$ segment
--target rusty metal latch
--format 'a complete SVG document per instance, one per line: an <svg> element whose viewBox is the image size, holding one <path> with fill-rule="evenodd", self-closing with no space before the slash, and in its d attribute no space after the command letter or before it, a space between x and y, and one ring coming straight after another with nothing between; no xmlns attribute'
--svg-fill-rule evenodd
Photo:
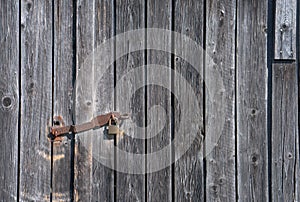
<svg viewBox="0 0 300 202"><path fill-rule="evenodd" d="M118 121L121 120L128 119L129 115L128 114L124 114L122 115L118 112L111 112L106 114L97 116L90 121L82 124L65 126L65 124L62 117L58 116L54 117L54 124L50 129L50 133L48 137L54 142L58 141L62 141L62 137L67 134L74 134L86 131L93 129L95 129L108 125L108 134L113 135L124 132L120 130L119 129L118 125L119 127Z"/></svg>

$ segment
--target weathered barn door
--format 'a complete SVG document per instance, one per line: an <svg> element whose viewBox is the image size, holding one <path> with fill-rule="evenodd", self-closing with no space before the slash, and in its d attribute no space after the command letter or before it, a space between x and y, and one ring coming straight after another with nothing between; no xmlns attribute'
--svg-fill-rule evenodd
<svg viewBox="0 0 300 202"><path fill-rule="evenodd" d="M0 0L0 138L0 201L7 201L274 201L300 201L299 132L299 18L300 3L295 0L250 0L246 1L230 0L79 0L68 1L52 0L28 0L10 1ZM97 128L77 134L70 133L57 142L50 138L49 126L73 125L91 121L95 116L114 111L130 114L130 118L119 123L124 133L113 136L108 134L107 127Z"/></svg>

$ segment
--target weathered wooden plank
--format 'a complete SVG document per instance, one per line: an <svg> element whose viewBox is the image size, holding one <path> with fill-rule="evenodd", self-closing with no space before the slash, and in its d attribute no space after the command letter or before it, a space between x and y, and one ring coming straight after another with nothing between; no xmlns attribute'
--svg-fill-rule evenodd
<svg viewBox="0 0 300 202"><path fill-rule="evenodd" d="M50 196L51 162L51 151L50 143L47 136L49 123L52 118L52 66L53 62L52 49L53 44L52 25L52 1L28 1L22 0L21 3L21 96L21 116L20 164L20 200L25 201L44 201L49 200Z"/></svg>
<svg viewBox="0 0 300 202"><path fill-rule="evenodd" d="M112 31L112 1L103 0L101 1L81 1L77 2L77 68L78 66L76 85L76 123L88 121L94 116L112 111L114 106L113 97L113 70L112 66L100 70L99 67L108 61L104 58L99 58L97 46L105 40L111 37ZM114 201L114 173L112 169L114 162L114 154L113 150L114 144L114 140L106 137L102 128L97 130L83 133L76 136L75 160L75 199L79 201ZM106 55L113 57L113 45L105 51ZM108 163L109 169L102 164L102 160Z"/></svg>
<svg viewBox="0 0 300 202"><path fill-rule="evenodd" d="M298 89L297 68L296 63L278 63L273 64L272 83L272 168L272 200L277 201L298 201L300 197L299 189L296 188L299 187L300 172L299 167L299 143L298 108Z"/></svg>
<svg viewBox="0 0 300 202"><path fill-rule="evenodd" d="M93 117L94 113L92 105L94 88L94 78L93 71L94 67L92 65L84 67L81 67L86 57L92 52L94 43L94 9L94 1L82 1L77 3L77 22L76 26L77 32L76 34L77 38L76 47L77 51L76 54L77 62L76 67L78 68L76 82L76 97L75 122L77 123L89 121ZM83 200L91 201L92 183L92 144L93 132L87 132L76 136L74 167L75 177L74 175L75 200L78 201L85 201Z"/></svg>
<svg viewBox="0 0 300 202"><path fill-rule="evenodd" d="M147 74L146 83L151 80L158 81L165 83L167 82L167 86L163 87L156 85L147 85L147 102L146 100L147 110L146 125L151 124L151 127L148 127L146 135L147 139L146 145L148 154L159 151L171 143L171 65L171 34L163 36L158 35L150 37L147 33L146 47L150 44L163 46L164 50L169 50L169 52L164 52L156 50L147 50L147 59L146 64L162 65L170 69L170 73L166 75L161 72L152 72L148 66L146 73ZM172 201L172 179L171 166L167 167L157 172L153 172L151 164L162 165L167 161L169 161L171 165L171 148L164 155L150 161L147 159L146 164L147 174L146 189L148 201ZM147 1L147 11L146 22L148 28L157 28L171 30L171 23L172 1L149 0L151 1ZM159 106L160 113L153 109L151 114L151 108L155 107ZM164 122L163 118L165 119L165 125L161 126ZM162 114L166 115L162 117ZM161 132L159 129L162 128Z"/></svg>
<svg viewBox="0 0 300 202"><path fill-rule="evenodd" d="M218 1L212 0L207 2L206 10L207 14L206 31L206 53L205 76L206 89L205 102L205 112L206 116L205 125L205 141L206 173L206 201L236 201L236 191L235 182L236 178L235 171L235 86L235 41L236 1L224 0ZM224 125L214 117L223 116ZM222 81L211 72L215 68ZM218 89L221 81L223 89ZM222 127L222 130L218 131L217 127Z"/></svg>
<svg viewBox="0 0 300 202"><path fill-rule="evenodd" d="M296 59L296 33L297 27L296 29L297 23L296 24L297 12L297 0L277 0L276 3L276 9L275 16L276 14L275 25L275 59Z"/></svg>
<svg viewBox="0 0 300 202"><path fill-rule="evenodd" d="M268 197L268 158L267 153L268 149L267 138L267 56L267 38L266 34L267 18L267 0L257 1L252 0L250 1L238 1L237 34L237 89L237 165L238 199L242 201L267 201Z"/></svg>
<svg viewBox="0 0 300 202"><path fill-rule="evenodd" d="M94 132L94 136L96 135L93 140L93 164L92 168L93 172L92 201L114 201L115 194L114 185L114 169L114 159L115 155L113 150L114 140L105 135L103 129ZM105 52L107 59L100 57L96 53L94 58L95 62L94 71L95 84L94 95L96 104L94 108L96 115L114 111L114 90L113 92L114 84L114 72L113 65L107 66L105 70L99 68L99 64L108 64L107 60L113 60L113 44L108 44L110 45ZM113 2L108 0L97 1L95 0L95 20L94 37L95 35L94 48L98 48L99 44L112 37L113 33L113 26L114 19ZM101 159L103 155L108 159L108 163L104 165Z"/></svg>
<svg viewBox="0 0 300 202"><path fill-rule="evenodd" d="M66 125L72 125L73 101L73 80L74 68L73 59L74 55L73 44L73 8L73 4L68 1L62 1L56 0L54 3L54 70L54 89L53 108L54 116L62 116ZM55 201L69 201L73 200L73 162L74 138L72 139L65 137L62 142L53 143L52 172L52 199Z"/></svg>
<svg viewBox="0 0 300 202"><path fill-rule="evenodd" d="M19 8L20 10L19 2L14 1L10 2L0 1L0 57L0 100L0 121L1 141L0 150L2 153L0 156L0 201L10 201L17 200L18 174L18 126L19 104L19 36Z"/></svg>
<svg viewBox="0 0 300 202"><path fill-rule="evenodd" d="M132 115L133 124L124 124L121 129L125 131L125 136L118 138L116 143L119 150L126 152L125 159L120 152L116 152L116 164L117 171L124 171L122 172L117 172L116 178L117 182L116 187L117 187L116 200L119 201L145 201L145 175L136 173L137 168L140 170L145 171L145 161L143 160L140 162L134 159L131 154L145 154L145 134L144 130L140 130L138 127L145 127L145 89L136 89L139 83L145 83L145 71L143 67L141 71L134 69L137 68L141 68L145 63L144 48L145 50L145 32L141 31L142 34L138 37L127 34L128 39L126 40L122 37L118 37L118 34L134 30L145 27L145 9L144 0L117 0L116 3L116 57L124 56L116 60L116 79L117 83L116 92L116 110L125 113L131 113ZM141 51L134 52L137 48ZM122 79L123 76L127 79Z"/></svg>
<svg viewBox="0 0 300 202"><path fill-rule="evenodd" d="M175 163L174 178L175 201L204 201L204 181L203 158L203 133L204 129L203 106L203 55L198 58L197 59L201 65L197 67L190 65L186 59L193 54L195 50L190 48L183 37L180 41L176 41L174 49L177 55L175 59L174 68L185 80L186 84L175 78L173 92L178 100L176 101L174 101L175 131L175 138L185 141L190 138L190 124L182 123L186 118L181 111L183 107L179 104L190 105L190 96L187 96L188 86L189 84L193 89L193 91L198 100L200 112L194 114L193 119L195 120L194 127L199 129L196 139L183 156ZM203 15L204 1L184 0L175 0L174 21L174 31L187 36L198 44L200 48L203 48L203 28L204 20ZM175 151L175 156L182 155L184 148L179 148L177 147ZM182 132L184 133L179 135L178 127L183 127ZM182 56L184 58L180 58L178 55ZM179 99L182 103L178 103ZM199 118L196 114L200 115Z"/></svg>

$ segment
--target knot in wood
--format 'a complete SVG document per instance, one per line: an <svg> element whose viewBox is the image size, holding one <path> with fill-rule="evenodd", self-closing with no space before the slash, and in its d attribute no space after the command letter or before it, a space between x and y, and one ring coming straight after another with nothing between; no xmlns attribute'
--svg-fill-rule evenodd
<svg viewBox="0 0 300 202"><path fill-rule="evenodd" d="M5 110L9 110L13 109L14 104L14 100L13 96L9 95L4 95L1 100L1 104L3 109Z"/></svg>
<svg viewBox="0 0 300 202"><path fill-rule="evenodd" d="M250 158L252 164L255 166L258 164L259 159L259 155L255 153L253 153Z"/></svg>

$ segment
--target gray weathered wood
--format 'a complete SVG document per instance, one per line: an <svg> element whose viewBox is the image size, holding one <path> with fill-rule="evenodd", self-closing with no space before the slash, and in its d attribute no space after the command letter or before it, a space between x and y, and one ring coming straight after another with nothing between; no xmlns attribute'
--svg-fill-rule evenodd
<svg viewBox="0 0 300 202"><path fill-rule="evenodd" d="M53 116L62 116L66 125L72 125L73 101L73 64L74 51L73 48L73 6L71 2L55 0L54 3L54 69L53 76L54 74L54 81ZM55 201L71 201L73 198L73 187L71 186L73 179L72 177L73 173L72 155L73 147L74 146L69 138L65 137L62 142L53 143L53 151L52 164L53 168L52 175L52 199Z"/></svg>
<svg viewBox="0 0 300 202"><path fill-rule="evenodd" d="M204 181L203 158L203 131L204 133L203 113L203 56L198 58L199 62L201 65L197 67L192 66L185 59L192 55L195 50L191 49L187 45L186 41L183 38L180 42L176 40L175 47L176 54L182 55L186 58L179 58L179 56L175 56L175 67L176 72L183 76L188 84L186 85L191 85L199 103L200 113L198 118L195 114L193 118L195 121L194 127L199 129L196 139L187 152L175 163L174 184L175 201L204 201ZM203 30L204 16L203 7L204 9L203 1L186 0L175 0L174 21L174 31L186 35L196 42L203 49ZM177 99L181 100L183 103L174 102L175 118L175 138L179 139L180 135L182 140L190 138L190 124L179 124L186 119L181 112L182 106L179 104L189 105L190 97L186 94L182 92L188 91L188 87L175 78L174 87L174 93ZM176 148L175 156L183 154L182 148ZM184 127L183 134L179 134L178 127Z"/></svg>
<svg viewBox="0 0 300 202"><path fill-rule="evenodd" d="M10 2L0 1L0 69L0 122L1 140L0 149L1 153L0 158L0 201L10 201L17 200L18 174L18 125L19 103L19 8L20 10L19 2L14 1Z"/></svg>
<svg viewBox="0 0 300 202"><path fill-rule="evenodd" d="M267 49L267 37L266 33L267 19L267 0L257 1L252 0L250 1L238 1L237 34L237 89L237 168L238 196L241 201L268 201L268 160L267 153L268 149L267 136Z"/></svg>
<svg viewBox="0 0 300 202"><path fill-rule="evenodd" d="M298 201L300 197L299 184L300 175L299 164L299 141L298 108L298 81L297 76L298 72L296 63L284 64L279 63L277 64L273 64L272 83L272 191L272 200L277 201Z"/></svg>
<svg viewBox="0 0 300 202"><path fill-rule="evenodd" d="M76 67L77 67L76 90L76 99L75 120L76 124L82 123L91 120L94 114L93 103L94 99L93 95L94 89L94 76L93 71L94 67L91 65L85 67L81 67L87 57L92 51L94 47L94 29L95 25L94 22L95 14L93 9L94 7L94 1L83 1L77 2L77 21L76 28L77 32L76 45L77 52L76 53L77 62ZM75 200L78 201L85 201L83 200L91 201L92 197L92 165L92 144L94 136L92 130L75 136L76 137L74 169L75 174L74 178L75 192Z"/></svg>
<svg viewBox="0 0 300 202"><path fill-rule="evenodd" d="M217 1L212 0L207 3L206 42L206 54L205 75L206 91L205 95L206 99L205 106L205 147L206 169L206 201L233 201L237 200L235 182L236 178L235 167L235 82L235 37L236 5L236 1L225 0ZM221 116L224 112L224 125L220 126L221 122L216 121L216 117ZM211 71L214 67L220 76L221 81ZM223 83L222 90L217 84L221 82ZM217 128L222 127L219 136ZM213 127L213 130L208 129ZM216 97L213 97L214 93Z"/></svg>
<svg viewBox="0 0 300 202"><path fill-rule="evenodd" d="M80 123L91 120L94 116L112 111L114 106L113 97L113 67L111 66L104 70L97 68L102 64L108 61L103 58L98 58L97 51L97 46L105 40L111 37L112 31L112 1L103 0L101 1L81 1L77 2L77 63L76 98L76 123ZM113 153L114 140L106 137L103 129L100 129L80 134L76 136L75 161L75 200L82 201L114 201L114 173L112 169L108 168L101 164L101 160L107 160L109 164L108 166L113 167L114 161L114 151ZM108 56L113 57L113 46L106 50ZM85 63L87 58L89 58L89 62Z"/></svg>
<svg viewBox="0 0 300 202"><path fill-rule="evenodd" d="M297 13L296 15L297 7L297 0L277 0L276 3L276 9L275 13L276 17L275 22L275 59L296 59L296 30L297 22L296 24Z"/></svg>
<svg viewBox="0 0 300 202"><path fill-rule="evenodd" d="M124 38L117 37L116 55L118 56L122 53L128 53L128 55L124 55L120 59L116 58L116 79L117 83L116 96L116 109L122 113L131 113L135 124L139 127L145 127L145 89L135 89L138 83L145 83L145 71L137 71L133 74L128 73L131 71L135 71L135 67L139 68L145 64L144 50L145 48L145 36L143 31L140 38L129 36L128 40L123 40ZM130 154L145 154L145 141L143 138L145 134L144 130L140 130L133 125L124 124L121 129L125 131L125 135L119 137L116 143L118 148L127 153L126 159L122 157L118 151L116 154L116 164L117 169L122 168L132 172L131 174L118 172L116 177L117 181L116 188L117 186L116 201L145 201L145 175L141 174L132 175L137 167L145 172L145 161L138 162L131 158ZM127 31L131 31L140 28L144 28L145 21L145 17L144 13L145 9L144 0L137 0L131 1L117 0L115 5L116 9L116 35ZM137 52L131 52L134 47L141 50ZM139 46L136 47L136 41L139 41ZM129 79L129 75L135 75ZM123 80L123 76L128 79ZM137 137L141 138L143 139L137 139Z"/></svg>
<svg viewBox="0 0 300 202"><path fill-rule="evenodd" d="M114 140L109 138L104 133L104 129L94 131L93 144L93 164L92 168L93 172L92 179L92 201L114 201L115 194L114 185L114 171L113 171L115 154L113 150ZM95 84L93 93L95 100L94 115L97 115L109 112L114 111L114 94L113 90L114 84L114 74L113 65L107 66L104 72L99 68L99 64L107 64L106 60L113 60L113 44L111 44L106 51L107 59L100 58L96 54L94 58L95 62L94 71L94 78ZM98 51L98 46L106 40L112 37L113 33L113 26L114 19L113 2L109 0L105 0L99 1L95 0L94 5L95 9L94 11L95 15L94 38L94 46ZM109 158L109 165L103 165L100 160L104 154Z"/></svg>
<svg viewBox="0 0 300 202"><path fill-rule="evenodd" d="M48 127L52 117L52 65L53 61L52 50L53 43L52 28L53 19L52 18L52 1L28 1L22 0L21 3L21 96L21 118L20 129L21 133L20 148L20 201L44 201L49 200L50 196L51 162L51 148L48 139Z"/></svg>
<svg viewBox="0 0 300 202"><path fill-rule="evenodd" d="M171 78L171 57L170 53L171 49L171 35L166 35L163 40L160 35L153 38L147 37L146 45L148 49L148 44L155 44L160 45L164 44L165 49L170 49L169 53L153 50L147 50L147 59L146 64L153 64L167 66L170 70L170 74L166 77L159 72L150 74L147 67L147 80L153 79L157 81L168 81L169 83L167 88L154 85L148 85L147 88L147 102L146 100L147 110L146 125L151 124L151 129L149 128L146 135L147 139L146 145L148 154L158 151L169 145L171 142ZM166 162L161 156L151 162L147 161L146 164L147 164L146 168L148 173L147 178L147 188L146 190L148 201L172 201L171 166L163 169L157 172L151 172L149 164L162 164ZM151 0L147 2L147 28L158 28L171 30L171 20L172 2L170 1ZM162 118L158 113L150 113L152 107L155 107L156 105L160 106L161 113L165 113L165 124L160 132L157 132L161 126ZM170 159L165 159L171 163L171 148L170 153L164 154L170 157Z"/></svg>
<svg viewBox="0 0 300 202"><path fill-rule="evenodd" d="M226 0L176 0L172 1L150 0L135 0L43 1L26 0L7 2L0 0L0 125L2 145L0 144L0 197L1 201L84 201L225 201L268 201L271 194L274 201L300 201L299 181L300 177L299 156L299 110L298 63L274 63L271 76L272 84L272 126L271 142L268 142L267 125L267 0L230 1ZM187 139L191 125L184 125L185 134L179 134L177 130L183 117L179 100L192 101L181 90L189 87L175 79L170 68L175 69L192 87L198 98L200 109L192 126L199 128L199 134L191 147L174 165L173 173L170 167L152 173L153 164L169 163L180 154L180 145L160 158L137 162L130 158L115 158L122 155L114 152L114 143L122 150L136 154L152 153L166 147L171 141L173 136ZM66 124L88 122L93 117L113 110L132 113L134 123L140 127L149 126L145 131L125 122L120 128L125 130L125 135L114 139L107 136L102 128L76 135L76 143L64 137L64 142L51 145L47 138L53 115L63 115ZM185 34L206 48L206 66L193 66L184 59L166 52L151 50L144 51L145 45L156 43L185 56L191 56L194 50L182 53L184 47L188 45L184 38L171 43L171 34L162 40L158 33L145 44L137 37L122 42L115 48L112 43L105 51L105 57L98 58L97 47L113 35L144 27L164 28ZM296 59L296 38L300 36L296 31L296 0L276 0L274 59ZM119 81L131 71L146 63L165 65L170 71L168 75L151 71L150 65L125 82L118 91L114 91L114 80ZM208 141L203 149L202 143L216 136L208 128L218 128L220 124L215 118L221 116L222 107L225 107L225 123L221 137L212 146ZM168 82L166 87L151 85L137 90L133 87L138 83L145 83L153 78ZM140 168L150 172L146 175L134 175L112 171L113 167L120 169L126 167L133 170ZM222 77L224 89L217 88L216 81L209 69L212 63ZM98 65L113 61L114 53L127 52L131 53L116 60L116 73L113 64L107 65L105 71ZM217 95L225 94L225 99L210 100L211 89L217 90ZM162 107L166 116L151 112L156 104ZM163 130L156 134L161 125L163 118L167 118ZM201 77L195 70L205 74L205 86ZM74 83L74 71L77 71L76 89ZM74 47L74 30L76 34L76 54ZM133 139L145 135L148 139ZM267 156L270 145L272 156ZM202 149L207 161L202 160ZM171 89L175 96L172 104ZM88 57L92 63L84 63ZM78 23L74 28L74 17ZM138 47L142 51L132 52ZM109 164L103 166L103 159ZM74 105L76 113L73 118ZM75 8L77 16L73 16ZM72 185L74 179L74 194ZM213 146L213 151L208 151Z"/></svg>

